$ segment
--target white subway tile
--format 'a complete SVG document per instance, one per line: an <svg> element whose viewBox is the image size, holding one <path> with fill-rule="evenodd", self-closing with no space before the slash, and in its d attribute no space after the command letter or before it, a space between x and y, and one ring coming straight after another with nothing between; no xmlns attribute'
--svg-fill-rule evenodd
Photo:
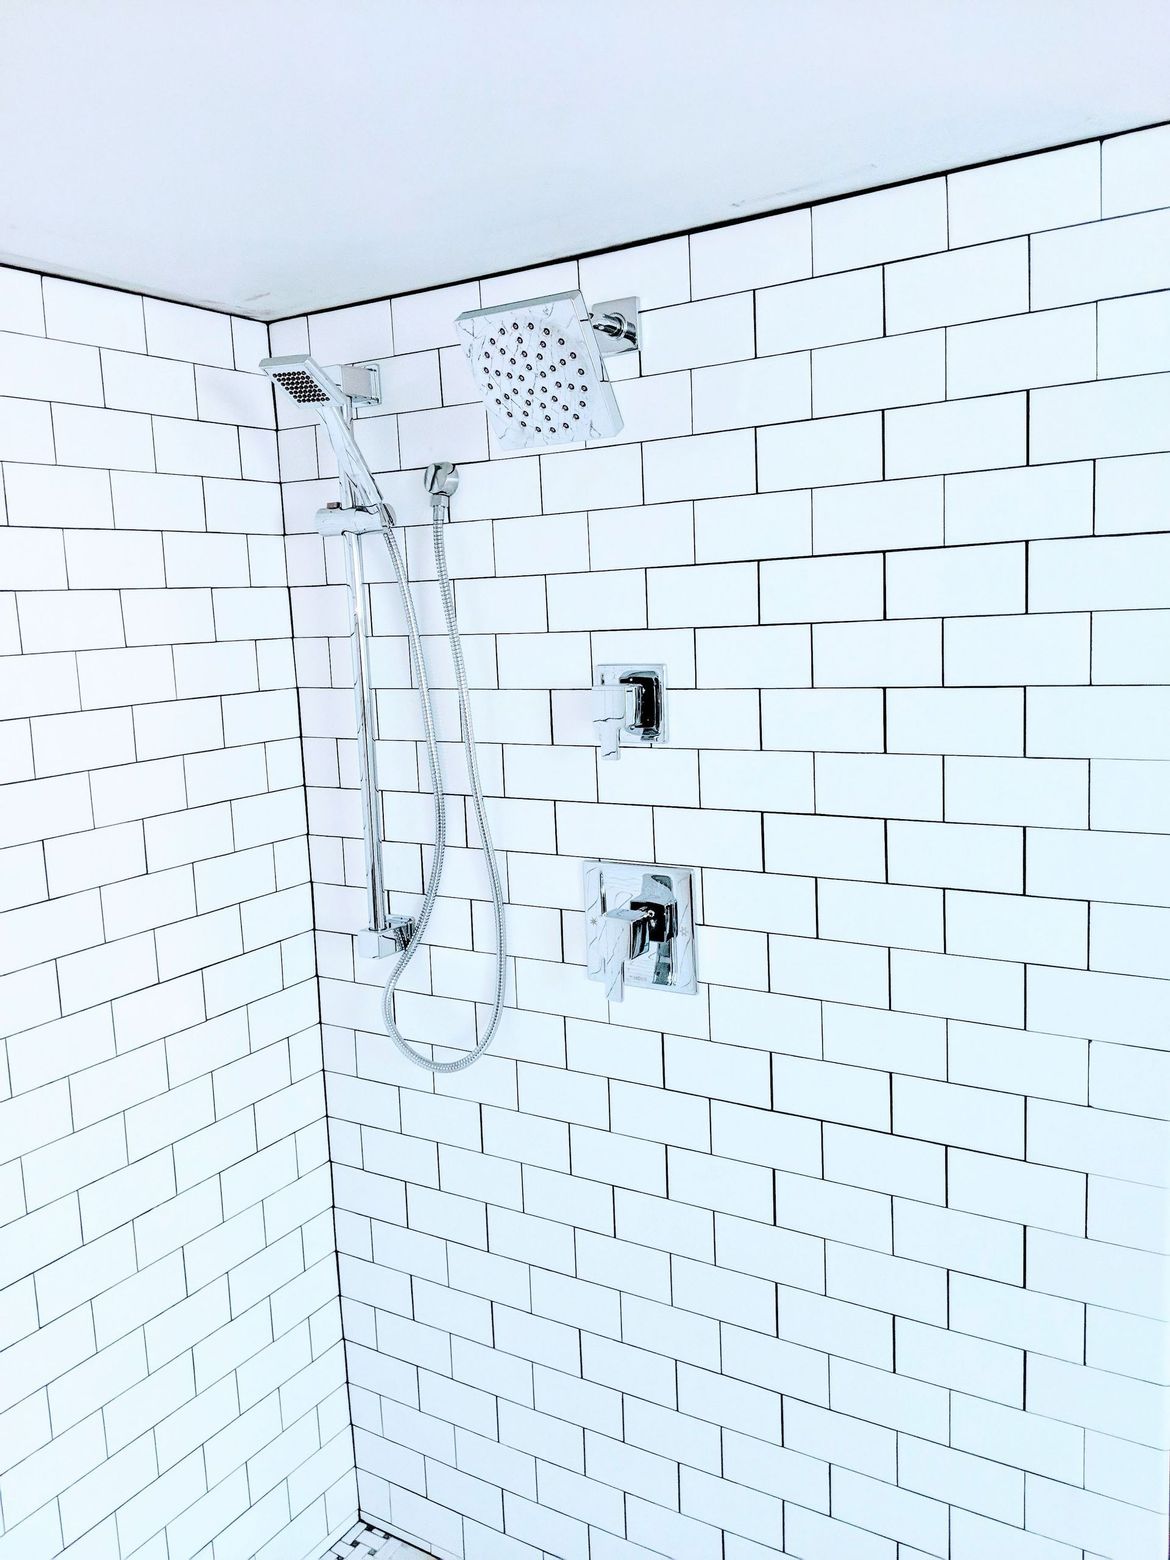
<svg viewBox="0 0 1170 1560"><path fill-rule="evenodd" d="M758 485L761 491L871 481L882 477L882 416L872 412L814 421L761 428L757 433Z"/></svg>
<svg viewBox="0 0 1170 1560"><path fill-rule="evenodd" d="M873 1070L847 1067L830 1062L777 1055L772 1058L774 1097L777 1107L795 1114L889 1131L890 1100L888 1075Z"/></svg>
<svg viewBox="0 0 1170 1560"><path fill-rule="evenodd" d="M0 827L0 845L9 845L44 839L90 827L93 821L89 789L84 776L71 775L6 786L4 815Z"/></svg>
<svg viewBox="0 0 1170 1560"><path fill-rule="evenodd" d="M1093 470L1088 461L1082 463L955 474L946 477L946 539L948 543L968 543L1089 534L1093 529Z"/></svg>
<svg viewBox="0 0 1170 1560"><path fill-rule="evenodd" d="M1028 693L1028 753L1048 757L1096 757L1114 759L1164 759L1170 756L1170 742L1166 741L1164 725L1168 695L1164 688L1116 687L1070 689L1038 688Z"/></svg>
<svg viewBox="0 0 1170 1560"><path fill-rule="evenodd" d="M1162 605L1151 586L1151 572L1159 568L1168 548L1164 537L1131 537L1080 539L1038 544L1030 557L1029 604L1032 611L1047 611L1156 607Z"/></svg>
<svg viewBox="0 0 1170 1560"><path fill-rule="evenodd" d="M1136 1555L1143 1548L1160 1544L1162 1537L1160 1515L1100 1495L1070 1487L1064 1483L1029 1473L1027 1481L1029 1523L1036 1532L1067 1543L1089 1543L1103 1553L1122 1554L1123 1548Z"/></svg>
<svg viewBox="0 0 1170 1560"><path fill-rule="evenodd" d="M49 530L39 531L9 526L0 531L0 576L9 590L61 589L68 585L62 532Z"/></svg>
<svg viewBox="0 0 1170 1560"><path fill-rule="evenodd" d="M810 552L810 508L808 494L790 492L705 500L695 503L695 558L702 562L800 555Z"/></svg>
<svg viewBox="0 0 1170 1560"><path fill-rule="evenodd" d="M54 277L46 277L43 284L46 333L58 339L137 351L145 351L143 299L137 295Z"/></svg>
<svg viewBox="0 0 1170 1560"><path fill-rule="evenodd" d="M755 358L744 362L697 369L692 376L694 429L696 433L807 418L811 415L809 365L808 357L801 352L782 356Z"/></svg>
<svg viewBox="0 0 1170 1560"><path fill-rule="evenodd" d="M51 464L54 460L54 428L50 408L44 404L12 397L1 397L0 402L0 460Z"/></svg>
<svg viewBox="0 0 1170 1560"><path fill-rule="evenodd" d="M1102 216L1108 216L1170 204L1170 160L1167 149L1169 138L1164 125L1150 129L1107 138L1102 145Z"/></svg>
<svg viewBox="0 0 1170 1560"><path fill-rule="evenodd" d="M479 288L477 283L460 283L453 286L411 294L392 300L394 352L406 353L458 343L454 322L457 315L464 310L477 308L480 303Z"/></svg>
<svg viewBox="0 0 1170 1560"><path fill-rule="evenodd" d="M124 627L121 616L118 591L75 590L23 592L16 598L25 653L70 650L90 651L121 646L124 642Z"/></svg>
<svg viewBox="0 0 1170 1560"><path fill-rule="evenodd" d="M940 1145L890 1133L888 1128L878 1131L826 1124L824 1135L825 1173L828 1180L914 1198L941 1205L945 1199L945 1149ZM862 1263L860 1273L884 1274L883 1282L894 1288L893 1277L901 1259L867 1257ZM830 1245L826 1252L830 1294L840 1292L832 1279L843 1279L842 1264L855 1262L852 1252L838 1252ZM918 1280L929 1289L934 1287L928 1270L916 1264ZM919 1314L918 1308L901 1314ZM855 1297L867 1304L862 1293ZM888 1308L899 1312L898 1305ZM909 1283L909 1266L905 1276Z"/></svg>
<svg viewBox="0 0 1170 1560"><path fill-rule="evenodd" d="M113 523L110 494L111 474L104 471L8 463L4 469L9 524L15 526L109 526Z"/></svg>
<svg viewBox="0 0 1170 1560"><path fill-rule="evenodd" d="M1159 908L1100 904L1093 906L1092 939L1089 962L1092 968L1120 973L1166 977L1167 966L1165 933L1170 927L1166 910Z"/></svg>
<svg viewBox="0 0 1170 1560"><path fill-rule="evenodd" d="M940 818L942 811L942 761L933 757L874 754L819 753L815 755L816 779L816 808L818 812L889 817Z"/></svg>
<svg viewBox="0 0 1170 1560"><path fill-rule="evenodd" d="M642 313L638 324L642 373L653 374L752 357L754 349L754 314L752 293L738 292L725 296Z"/></svg>
<svg viewBox="0 0 1170 1560"><path fill-rule="evenodd" d="M698 865L710 865L746 870L760 870L762 865L759 821L756 814L724 811L705 806L701 809L655 807L654 812L654 835L657 854L667 861L691 860Z"/></svg>
<svg viewBox="0 0 1170 1560"><path fill-rule="evenodd" d="M943 540L943 487L941 478L922 478L905 481L888 481L819 489L813 495L813 550L817 553L849 553L881 548L891 549L936 545Z"/></svg>
<svg viewBox="0 0 1170 1560"><path fill-rule="evenodd" d="M42 278L36 273L5 266L0 268L0 329L39 335L45 335L42 290Z"/></svg>
<svg viewBox="0 0 1170 1560"><path fill-rule="evenodd" d="M164 585L162 544L158 536L99 531L65 532L65 550L71 588L89 590L101 588L138 588Z"/></svg>
<svg viewBox="0 0 1170 1560"><path fill-rule="evenodd" d="M813 269L819 275L947 248L947 199L945 179L921 181L825 203L813 210Z"/></svg>
<svg viewBox="0 0 1170 1560"><path fill-rule="evenodd" d="M762 290L757 297L757 350L760 354L783 353L883 335L883 293L881 268L854 271Z"/></svg>
<svg viewBox="0 0 1170 1560"><path fill-rule="evenodd" d="M949 364L949 343L944 344L944 333L935 331L820 349L812 353L813 412L817 418L878 408L936 401L946 393Z"/></svg>
<svg viewBox="0 0 1170 1560"><path fill-rule="evenodd" d="M106 406L135 412L160 413L181 417L196 416L195 377L190 364L119 351L105 350L102 354L102 377Z"/></svg>
<svg viewBox="0 0 1170 1560"><path fill-rule="evenodd" d="M1088 306L1026 314L953 328L947 332L946 361L947 395L951 398L992 394L998 392L1093 379L1097 372L1097 341L1096 310Z"/></svg>
<svg viewBox="0 0 1170 1560"><path fill-rule="evenodd" d="M307 323L310 349L318 360L330 365L380 358L392 354L390 306L385 301L354 305L308 316Z"/></svg>
<svg viewBox="0 0 1170 1560"><path fill-rule="evenodd" d="M1116 375L1156 372L1170 368L1170 295L1163 293L1102 301L1097 307L1098 323L1098 374L1104 377Z"/></svg>
<svg viewBox="0 0 1170 1560"><path fill-rule="evenodd" d="M700 298L778 283L811 274L811 243L809 214L804 211L794 211L697 233L690 238L690 258L693 296Z"/></svg>
<svg viewBox="0 0 1170 1560"><path fill-rule="evenodd" d="M884 830L880 819L840 818L791 814L768 814L764 820L765 855L767 871L799 875L824 876L882 881L885 876L885 853Z"/></svg>
<svg viewBox="0 0 1170 1560"><path fill-rule="evenodd" d="M1092 221L1100 215L1100 148L1096 142L1015 159L953 174L948 176L950 241L954 245L971 244L1022 233Z"/></svg>
<svg viewBox="0 0 1170 1560"><path fill-rule="evenodd" d="M158 474L114 471L109 474L113 494L114 522L118 527L143 530L162 530L161 517L165 515L167 531L204 529L205 523L202 489L198 478ZM84 504L84 512L92 516L96 502L108 505L108 501L96 494ZM75 476L90 475L77 472Z"/></svg>
<svg viewBox="0 0 1170 1560"><path fill-rule="evenodd" d="M241 475L239 436L236 427L155 415L152 419L157 467L160 472L218 477L237 477Z"/></svg>
<svg viewBox="0 0 1170 1560"><path fill-rule="evenodd" d="M1024 962L1084 967L1087 960L1086 906L1057 900L1000 895L949 893L947 905L947 951L993 958L1015 957Z"/></svg>
<svg viewBox="0 0 1170 1560"><path fill-rule="evenodd" d="M694 559L693 505L686 503L645 506L637 509L608 509L597 511L588 517L588 543L583 532L569 531L574 543L571 563L561 562L559 567L608 569L625 567L692 563ZM526 545L525 556L540 559L540 552L532 550L538 528L548 535L548 522L541 518L527 523L533 526L533 544ZM503 569L501 557L502 524L496 523L497 568ZM545 549L557 548L553 558L561 557L565 544L545 540ZM521 568L518 556L514 572L532 572L531 568ZM555 561L546 566L551 571L556 572L559 564Z"/></svg>
<svg viewBox="0 0 1170 1560"><path fill-rule="evenodd" d="M927 952L893 950L890 956L891 1005L899 1010L984 1023L1022 1027L1024 1007L1023 967L1006 962Z"/></svg>
<svg viewBox="0 0 1170 1560"><path fill-rule="evenodd" d="M1133 454L1157 449L1165 440L1165 427L1170 418L1170 375L1161 374L1040 390L1032 395L1030 459L1035 462Z"/></svg>
<svg viewBox="0 0 1170 1560"><path fill-rule="evenodd" d="M774 933L770 938L771 988L790 995L884 1007L889 1004L888 958L885 949L830 940L795 938Z"/></svg>
<svg viewBox="0 0 1170 1560"><path fill-rule="evenodd" d="M212 311L148 297L144 299L147 351L152 355L231 368L234 364L234 352L230 317Z"/></svg>
<svg viewBox="0 0 1170 1560"><path fill-rule="evenodd" d="M882 616L883 566L879 555L865 555L800 559L763 563L760 568L760 614L765 622L834 622L846 619L867 619Z"/></svg>
<svg viewBox="0 0 1170 1560"><path fill-rule="evenodd" d="M818 686L919 686L942 682L942 639L938 622L923 620L901 622L818 623L813 626L813 682Z"/></svg>
<svg viewBox="0 0 1170 1560"><path fill-rule="evenodd" d="M946 807L948 819L960 822L1039 824L1083 829L1088 813L1088 775L1087 764L1038 759L955 757L946 757Z"/></svg>
<svg viewBox="0 0 1170 1560"><path fill-rule="evenodd" d="M976 825L945 823L891 821L887 835L890 880L947 887L998 890L1005 893L1022 892L1023 838L1019 830Z"/></svg>
<svg viewBox="0 0 1170 1560"><path fill-rule="evenodd" d="M59 401L100 407L103 401L99 353L95 349L32 336L5 333L0 339L0 394L17 395L38 401Z"/></svg>
<svg viewBox="0 0 1170 1560"><path fill-rule="evenodd" d="M684 301L690 297L689 250L686 238L676 237L584 257L579 262L580 287L591 304L611 298L636 294L643 309L654 309Z"/></svg>
<svg viewBox="0 0 1170 1560"><path fill-rule="evenodd" d="M540 475L544 511L549 514L587 509L636 505L642 502L642 463L640 450L633 446L614 446L608 448L574 452L563 452L540 456ZM647 501L655 502L666 495L647 495Z"/></svg>
<svg viewBox="0 0 1170 1560"><path fill-rule="evenodd" d="M795 811L811 810L813 793L811 767L805 754L726 751L702 753L700 760L699 783L704 808L724 808L762 811L786 805Z"/></svg>
<svg viewBox="0 0 1170 1560"><path fill-rule="evenodd" d="M480 403L400 414L397 421L402 462L403 466L423 466L440 459L452 459L457 462L482 460L488 458L486 413Z"/></svg>
<svg viewBox="0 0 1170 1560"><path fill-rule="evenodd" d="M1023 464L1027 455L1025 398L1019 394L995 396L891 411L887 414L885 434L886 475L895 477L954 472Z"/></svg>
<svg viewBox="0 0 1170 1560"><path fill-rule="evenodd" d="M137 413L67 405L55 405L53 409L53 426L57 459L64 464L82 466L101 466L147 472L155 470L155 457L150 418Z"/></svg>
<svg viewBox="0 0 1170 1560"><path fill-rule="evenodd" d="M943 951L943 907L941 894L931 890L880 883L841 882L825 879L818 884L818 935L840 940Z"/></svg>
<svg viewBox="0 0 1170 1560"><path fill-rule="evenodd" d="M1007 242L981 245L894 264L885 268L886 331L894 333L1018 313L1028 308L1028 243L1022 238Z"/></svg>
<svg viewBox="0 0 1170 1560"><path fill-rule="evenodd" d="M1002 1462L974 1456L964 1452L938 1446L932 1442L903 1435L899 1437L898 1477L900 1486L977 1510L1001 1521L1021 1524L1024 1516L1024 1475L1022 1470L1005 1468Z"/></svg>
<svg viewBox="0 0 1170 1560"><path fill-rule="evenodd" d="M1067 304L1165 288L1170 271L1164 259L1170 226L1170 213L1161 210L1036 235L1031 242L1031 307L1049 308Z"/></svg>
<svg viewBox="0 0 1170 1560"><path fill-rule="evenodd" d="M643 447L642 457L646 503L656 503L751 492L755 489L755 439L749 429L652 442Z"/></svg>
<svg viewBox="0 0 1170 1560"><path fill-rule="evenodd" d="M806 687L810 680L810 650L808 632L799 626L703 628L696 635L697 678L705 688L768 687Z"/></svg>
<svg viewBox="0 0 1170 1560"><path fill-rule="evenodd" d="M47 841L45 847L50 892L55 896L117 881L145 870L143 839L140 824L134 823L97 830L69 837L68 847L60 840Z"/></svg>
<svg viewBox="0 0 1170 1560"><path fill-rule="evenodd" d="M1019 689L948 689L891 690L887 697L887 746L891 752L936 753L989 756L1023 757L1023 697Z"/></svg>
<svg viewBox="0 0 1170 1560"><path fill-rule="evenodd" d="M762 744L765 748L790 750L827 749L848 752L882 751L884 730L882 696L879 690L765 690L761 695L762 719Z"/></svg>
<svg viewBox="0 0 1170 1560"><path fill-rule="evenodd" d="M1020 1225L898 1198L894 1203L894 1249L895 1253L954 1270L1007 1283L1022 1284L1024 1253L1023 1230Z"/></svg>
<svg viewBox="0 0 1170 1560"><path fill-rule="evenodd" d="M722 564L649 569L646 576L648 624L652 627L695 626L712 626L756 623L759 615L759 593L756 565L747 563Z"/></svg>
<svg viewBox="0 0 1170 1560"><path fill-rule="evenodd" d="M548 627L553 630L641 628L646 625L647 613L645 574L639 570L615 570L592 574L568 574L549 577L547 584ZM539 620L545 609L545 591L538 580L526 579L518 582L528 589L531 597L531 621L516 621L516 627L541 627Z"/></svg>

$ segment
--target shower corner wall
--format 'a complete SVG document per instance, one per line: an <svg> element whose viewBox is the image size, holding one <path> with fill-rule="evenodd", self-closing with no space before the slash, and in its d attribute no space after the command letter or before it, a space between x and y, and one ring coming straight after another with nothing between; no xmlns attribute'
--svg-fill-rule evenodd
<svg viewBox="0 0 1170 1560"><path fill-rule="evenodd" d="M313 1560L357 1512L342 1352L293 642L271 389L253 370L267 349L267 328L255 322L16 270L0 269L0 941L0 1556L168 1554Z"/></svg>

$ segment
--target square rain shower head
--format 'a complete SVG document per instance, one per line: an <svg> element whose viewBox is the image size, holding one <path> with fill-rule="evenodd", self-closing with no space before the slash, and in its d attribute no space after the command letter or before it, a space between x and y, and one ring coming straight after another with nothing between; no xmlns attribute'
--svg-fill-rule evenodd
<svg viewBox="0 0 1170 1560"><path fill-rule="evenodd" d="M623 428L614 390L606 378L589 311L579 290L464 312L455 322L499 445L508 450L545 447L613 436Z"/></svg>

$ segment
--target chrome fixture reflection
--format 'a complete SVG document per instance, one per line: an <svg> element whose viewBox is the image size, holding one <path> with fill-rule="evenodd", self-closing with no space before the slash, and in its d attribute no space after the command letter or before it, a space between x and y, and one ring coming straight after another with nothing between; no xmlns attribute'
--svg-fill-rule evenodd
<svg viewBox="0 0 1170 1560"><path fill-rule="evenodd" d="M383 990L382 1011L389 1035L402 1054L416 1065L440 1074L464 1070L488 1048L501 1023L506 987L505 911L502 884L491 839L478 767L467 680L445 550L444 529L459 476L455 465L445 462L428 467L424 484L430 497L436 573L456 678L465 755L493 905L496 939L494 990L489 1020L473 1049L446 1062L419 1053L397 1026L394 1009L396 986L425 936L439 890L446 843L446 805L428 673L409 579L395 533L395 514L382 495L353 434L353 415L356 404L378 404L377 374L360 364L343 367L335 380L308 355L265 359L260 366L296 404L310 406L322 418L337 460L342 502L318 512L321 534L343 536L352 613L352 643L363 831L366 850L368 928L358 936L358 953L367 957L396 956ZM363 570L362 537L376 530L388 549L400 593L414 674L417 682L434 809L435 844L418 917L391 915L384 883L380 806L375 747L375 708L369 661L370 628L367 585Z"/></svg>
<svg viewBox="0 0 1170 1560"><path fill-rule="evenodd" d="M691 869L598 861L584 863L584 889L588 979L604 983L609 1002L622 1002L626 986L694 994L697 990Z"/></svg>
<svg viewBox="0 0 1170 1560"><path fill-rule="evenodd" d="M665 690L665 667L661 665L646 666L606 663L596 667L593 689L593 724L602 759L617 760L622 744L654 745L666 741Z"/></svg>
<svg viewBox="0 0 1170 1560"><path fill-rule="evenodd" d="M602 303L591 314L578 290L463 312L455 322L495 437L502 449L540 448L614 436L623 426L614 391L607 378L602 358L638 349L638 301L632 297Z"/></svg>

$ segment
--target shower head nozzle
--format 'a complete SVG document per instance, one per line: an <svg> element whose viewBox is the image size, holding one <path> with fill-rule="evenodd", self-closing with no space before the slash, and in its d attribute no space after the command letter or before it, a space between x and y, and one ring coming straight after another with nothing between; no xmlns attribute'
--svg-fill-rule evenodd
<svg viewBox="0 0 1170 1560"><path fill-rule="evenodd" d="M342 406L343 398L339 388L333 383L314 359L307 354L263 359L259 367L294 401L303 405L333 404Z"/></svg>
<svg viewBox="0 0 1170 1560"><path fill-rule="evenodd" d="M621 430L622 421L614 392L605 375L591 317L579 290L464 312L455 321L499 446L506 449L536 448L611 437Z"/></svg>
<svg viewBox="0 0 1170 1560"><path fill-rule="evenodd" d="M338 378L333 378L308 353L263 359L259 366L293 401L301 405L318 406L331 405L345 411L349 402L365 405L379 404L380 396L377 368L371 365L343 365L337 370Z"/></svg>

